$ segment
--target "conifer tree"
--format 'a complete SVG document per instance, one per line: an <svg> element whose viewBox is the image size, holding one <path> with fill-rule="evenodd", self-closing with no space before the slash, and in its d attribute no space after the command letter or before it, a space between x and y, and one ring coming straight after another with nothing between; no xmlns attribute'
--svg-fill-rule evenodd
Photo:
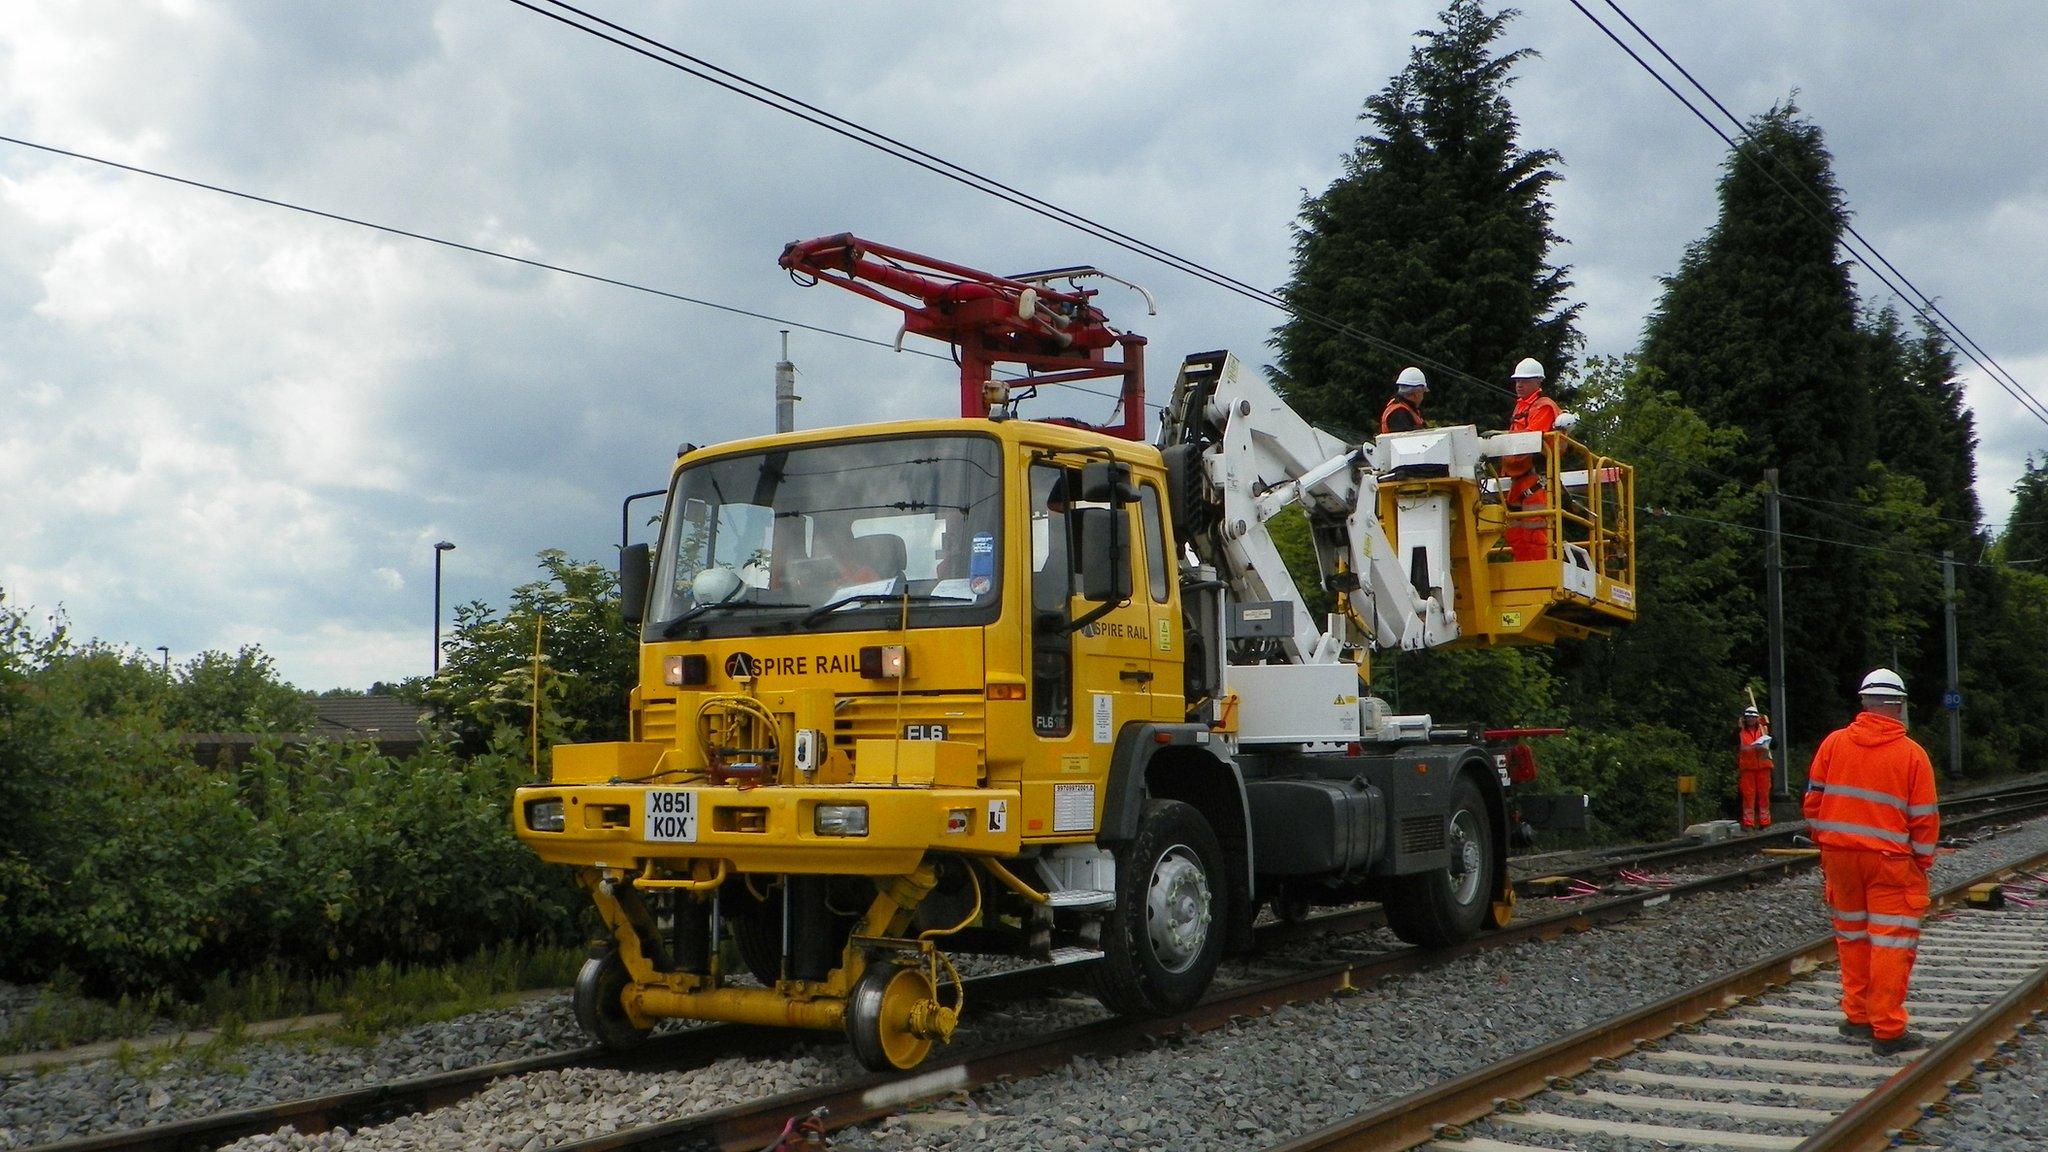
<svg viewBox="0 0 2048 1152"><path fill-rule="evenodd" d="M1505 379L1518 357L1536 355L1557 374L1560 358L1578 347L1577 304L1566 304L1567 269L1548 262L1556 236L1546 190L1558 177L1555 151L1523 149L1507 94L1514 66L1532 53L1525 49L1494 54L1493 44L1517 11L1487 12L1478 0L1455 0L1440 14L1441 28L1420 31L1406 68L1368 101L1362 118L1372 126L1345 159L1344 173L1322 193L1305 199L1297 227L1294 275L1281 293L1292 305L1499 385L1500 391L1479 388L1425 362L1432 380L1428 414L1434 422L1503 426L1513 403ZM1371 433L1398 371L1412 360L1299 315L1275 330L1278 387L1310 419Z"/></svg>
<svg viewBox="0 0 2048 1152"><path fill-rule="evenodd" d="M2015 501L1998 544L1998 555L2005 562L2022 566L2028 571L2048 575L2048 455L2037 457L2030 454L2025 463L2023 474L2013 488Z"/></svg>
<svg viewBox="0 0 2048 1152"><path fill-rule="evenodd" d="M1709 233L1689 247L1648 324L1640 360L1712 425L1741 429L1746 449L1728 471L1745 482L1760 483L1765 468L1778 468L1782 488L1797 496L1854 503L1871 479L1866 467L1873 457L1872 400L1866 367L1871 341L1859 327L1856 297L1839 246L1847 216L1821 132L1789 100L1753 120L1719 180L1719 214ZM1807 746L1853 711L1852 689L1866 665L1863 630L1843 624L1861 619L1868 590L1863 552L1789 537L1784 544L1787 567L1787 681L1795 743ZM1760 673L1764 666L1765 637L1755 635L1740 658ZM1787 532L1845 537L1846 533L1800 530L1788 515ZM1762 549L1755 548L1755 578L1762 586Z"/></svg>

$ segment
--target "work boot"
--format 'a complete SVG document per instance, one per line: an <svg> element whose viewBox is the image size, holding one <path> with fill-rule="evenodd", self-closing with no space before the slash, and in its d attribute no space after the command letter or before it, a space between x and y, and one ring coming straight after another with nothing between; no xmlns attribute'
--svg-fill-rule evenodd
<svg viewBox="0 0 2048 1152"><path fill-rule="evenodd" d="M1861 1023L1845 1021L1838 1026L1838 1033L1844 1038L1853 1040L1870 1041L1874 1039L1872 1026L1866 1022Z"/></svg>
<svg viewBox="0 0 2048 1152"><path fill-rule="evenodd" d="M1880 1056L1890 1056L1927 1047L1929 1043L1924 1036L1909 1030L1895 1037L1885 1038L1874 1038L1871 1045L1873 1053Z"/></svg>

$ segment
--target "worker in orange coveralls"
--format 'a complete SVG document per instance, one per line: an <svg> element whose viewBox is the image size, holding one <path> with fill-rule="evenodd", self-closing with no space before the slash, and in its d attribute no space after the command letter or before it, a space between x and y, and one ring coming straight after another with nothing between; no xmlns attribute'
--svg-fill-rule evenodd
<svg viewBox="0 0 2048 1152"><path fill-rule="evenodd" d="M1542 393L1545 373L1542 363L1533 358L1524 358L1518 363L1511 378L1518 398L1507 431L1511 433L1529 431L1548 432L1556 427L1561 410L1556 401ZM1510 482L1505 497L1505 506L1511 511L1539 512L1549 506L1544 484L1543 455L1504 456L1500 463L1501 472ZM1533 519L1512 520L1502 535L1516 562L1546 559L1549 554L1548 525Z"/></svg>
<svg viewBox="0 0 2048 1152"><path fill-rule="evenodd" d="M1739 793L1741 804L1741 826L1746 829L1771 826L1770 798L1774 765L1768 722L1752 704L1743 711L1736 736Z"/></svg>
<svg viewBox="0 0 2048 1152"><path fill-rule="evenodd" d="M1920 932L1920 919L1929 902L1927 874L1934 861L1939 835L1939 814L1931 764L1924 749L1907 736L1902 720L1906 693L1900 676L1881 667L1867 674L1859 689L1863 709L1851 724L1828 735L1809 767L1803 811L1820 849L1826 901L1832 916L1843 990L1841 1034L1851 1038L1870 1037L1874 1052L1885 1057L1925 1046L1926 1038L1908 1030L1904 1005Z"/></svg>

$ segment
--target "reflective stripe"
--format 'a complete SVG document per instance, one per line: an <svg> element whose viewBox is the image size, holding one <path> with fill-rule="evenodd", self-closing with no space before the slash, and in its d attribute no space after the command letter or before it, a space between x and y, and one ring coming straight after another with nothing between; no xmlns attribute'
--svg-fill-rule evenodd
<svg viewBox="0 0 2048 1152"><path fill-rule="evenodd" d="M1867 919L1869 914L1863 911L1847 911L1831 907L1830 912L1835 919L1850 921L1863 921Z"/></svg>
<svg viewBox="0 0 2048 1152"><path fill-rule="evenodd" d="M1903 845L1909 843L1908 833L1887 830L1867 825L1827 821L1812 821L1809 826L1816 830L1840 832L1852 835L1865 835ZM1931 845L1927 851L1933 851Z"/></svg>
<svg viewBox="0 0 2048 1152"><path fill-rule="evenodd" d="M1889 948L1913 951L1917 951L1918 937L1901 937L1881 935L1870 936L1870 943L1874 945Z"/></svg>
<svg viewBox="0 0 2048 1152"><path fill-rule="evenodd" d="M1821 781L1810 781L1806 790L1810 793L1823 793L1827 791L1827 787L1825 783Z"/></svg>
<svg viewBox="0 0 2048 1152"><path fill-rule="evenodd" d="M1834 934L1838 940L1849 941L1858 941L1870 939L1870 932L1858 930L1849 932L1838 931Z"/></svg>
<svg viewBox="0 0 2048 1152"><path fill-rule="evenodd" d="M1928 842L1912 841L1911 846L1916 854L1924 856L1933 856L1938 848L1938 842Z"/></svg>
<svg viewBox="0 0 2048 1152"><path fill-rule="evenodd" d="M1902 810L1907 810L1907 802L1895 794L1874 790L1839 784L1833 784L1827 790L1829 795L1837 795L1879 803Z"/></svg>
<svg viewBox="0 0 2048 1152"><path fill-rule="evenodd" d="M1939 804L1929 804L1927 805L1909 806L1906 810L1909 816L1933 815L1939 812Z"/></svg>
<svg viewBox="0 0 2048 1152"><path fill-rule="evenodd" d="M1921 924L1921 919L1916 916L1906 916L1872 913L1868 913L1868 921L1873 924L1913 929L1917 931Z"/></svg>

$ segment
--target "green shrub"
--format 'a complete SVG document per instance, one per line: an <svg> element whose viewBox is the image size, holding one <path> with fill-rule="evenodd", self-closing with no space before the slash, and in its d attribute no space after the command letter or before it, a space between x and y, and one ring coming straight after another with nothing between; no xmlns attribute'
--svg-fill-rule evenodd
<svg viewBox="0 0 2048 1152"><path fill-rule="evenodd" d="M1688 736L1670 728L1640 725L1619 731L1578 731L1539 742L1539 788L1544 791L1583 791L1590 796L1591 814L1598 828L1622 840L1658 840L1678 833L1676 783L1680 775L1696 775L1698 792L1687 801L1687 820L1718 817L1734 795L1733 755L1704 754Z"/></svg>

